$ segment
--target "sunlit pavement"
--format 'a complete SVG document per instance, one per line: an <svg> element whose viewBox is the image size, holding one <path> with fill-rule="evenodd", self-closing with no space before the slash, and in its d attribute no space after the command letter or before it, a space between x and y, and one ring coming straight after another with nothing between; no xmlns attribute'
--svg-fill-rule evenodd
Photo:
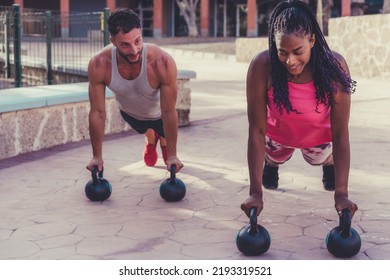
<svg viewBox="0 0 390 280"><path fill-rule="evenodd" d="M176 59L179 69L195 70L197 78L191 81L192 96L191 125L179 129L178 153L185 166L177 176L186 184L187 192L182 201L170 203L163 200L159 193L160 182L169 176L161 157L155 167L146 167L142 159L144 136L130 132L108 137L104 144L105 176L113 186L112 196L104 202L91 202L85 197L84 186L91 177L85 166L91 158L91 148L89 142L76 143L0 161L1 218L0 223L0 259L44 259L48 260L71 259L138 259L142 260L159 259L207 259L321 260L335 258L326 250L325 239L328 232L338 224L338 217L334 209L333 192L323 191L321 179L322 168L308 165L297 150L291 160L280 168L280 185L277 191L264 190L265 207L258 220L269 232L272 238L271 247L264 255L248 258L238 251L235 241L238 230L248 223L248 219L240 209L240 204L248 197L248 172L246 160L247 124L245 90L245 78L248 65L234 62L231 57L169 50ZM350 126L352 156L350 176L350 198L359 205L359 210L353 218L352 225L361 235L362 245L360 252L353 259L390 259L389 157L390 107L389 83L356 77L359 87L353 98Z"/></svg>

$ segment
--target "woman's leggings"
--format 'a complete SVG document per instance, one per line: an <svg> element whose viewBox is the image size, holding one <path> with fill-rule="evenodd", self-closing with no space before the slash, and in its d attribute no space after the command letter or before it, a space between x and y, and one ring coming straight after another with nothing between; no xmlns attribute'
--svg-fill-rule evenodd
<svg viewBox="0 0 390 280"><path fill-rule="evenodd" d="M329 165L333 164L332 149L332 143L328 142L314 147L300 149L304 159L311 165ZM265 150L267 162L271 165L275 165L282 164L287 161L291 158L296 148L295 148L278 143L266 136L265 138L266 144Z"/></svg>

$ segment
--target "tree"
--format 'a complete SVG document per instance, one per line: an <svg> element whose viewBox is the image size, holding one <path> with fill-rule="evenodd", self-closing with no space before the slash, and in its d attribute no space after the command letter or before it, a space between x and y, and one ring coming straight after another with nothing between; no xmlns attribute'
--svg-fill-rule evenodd
<svg viewBox="0 0 390 280"><path fill-rule="evenodd" d="M199 0L176 0L176 4L177 4L180 10L180 15L183 16L186 22L188 29L188 36L191 37L195 37L199 36L199 33L198 28L196 22L196 10Z"/></svg>
<svg viewBox="0 0 390 280"><path fill-rule="evenodd" d="M390 13L390 0L384 0L382 12L383 14Z"/></svg>
<svg viewBox="0 0 390 280"><path fill-rule="evenodd" d="M304 2L308 4L312 10L316 15L318 23L324 35L327 36L328 34L328 23L331 16L331 10L333 6L333 0L301 0Z"/></svg>

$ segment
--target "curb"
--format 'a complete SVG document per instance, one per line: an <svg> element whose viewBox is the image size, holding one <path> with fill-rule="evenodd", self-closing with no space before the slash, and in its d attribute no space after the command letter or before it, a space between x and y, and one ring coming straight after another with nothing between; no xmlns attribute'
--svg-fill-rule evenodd
<svg viewBox="0 0 390 280"><path fill-rule="evenodd" d="M225 60L229 62L237 62L236 59L236 55L231 55L218 53L206 52L202 52L190 50L167 48L162 47L162 49L172 55L181 55L193 57L200 58L212 59Z"/></svg>

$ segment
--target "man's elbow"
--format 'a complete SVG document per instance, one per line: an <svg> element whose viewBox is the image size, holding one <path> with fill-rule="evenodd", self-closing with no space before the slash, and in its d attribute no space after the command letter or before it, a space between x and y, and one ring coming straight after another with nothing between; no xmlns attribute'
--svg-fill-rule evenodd
<svg viewBox="0 0 390 280"><path fill-rule="evenodd" d="M102 110L91 110L89 114L89 118L92 119L101 120L105 120L106 118L106 112Z"/></svg>

